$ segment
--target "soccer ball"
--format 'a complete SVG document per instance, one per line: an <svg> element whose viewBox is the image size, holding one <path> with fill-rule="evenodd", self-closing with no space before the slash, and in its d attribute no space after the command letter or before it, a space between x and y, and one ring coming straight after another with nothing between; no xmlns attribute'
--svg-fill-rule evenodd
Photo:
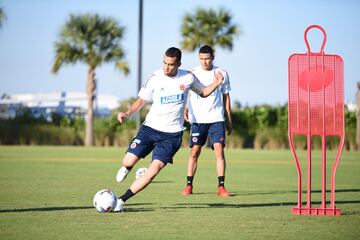
<svg viewBox="0 0 360 240"><path fill-rule="evenodd" d="M102 213L107 212L113 211L116 206L117 202L117 198L113 191L110 189L102 189L96 193L93 199L93 204L97 211Z"/></svg>
<svg viewBox="0 0 360 240"><path fill-rule="evenodd" d="M136 179L137 179L143 176L148 169L144 167L143 168L139 168L136 172Z"/></svg>

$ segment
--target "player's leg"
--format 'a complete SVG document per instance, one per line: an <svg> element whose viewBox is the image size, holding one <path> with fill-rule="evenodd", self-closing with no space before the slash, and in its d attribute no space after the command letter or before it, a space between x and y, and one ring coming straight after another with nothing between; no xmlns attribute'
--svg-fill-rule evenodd
<svg viewBox="0 0 360 240"><path fill-rule="evenodd" d="M188 159L187 176L193 176L196 174L197 166L197 161L201 153L202 146L200 145L194 145L191 149Z"/></svg>
<svg viewBox="0 0 360 240"><path fill-rule="evenodd" d="M143 176L137 179L131 184L130 189L134 194L138 193L139 192L145 188L156 176L165 165L162 161L158 160L153 160L150 165L148 169Z"/></svg>
<svg viewBox="0 0 360 240"><path fill-rule="evenodd" d="M225 183L225 179L226 163L224 153L224 148L223 144L219 143L214 143L213 145L216 158L216 165L218 180L218 195L221 196L228 196L230 195L228 191L226 190L224 185Z"/></svg>
<svg viewBox="0 0 360 240"><path fill-rule="evenodd" d="M117 182L121 182L124 181L127 175L131 170L136 163L141 159L134 154L129 152L127 152L124 157L122 161L122 165L118 171L116 176L116 180Z"/></svg>
<svg viewBox="0 0 360 240"><path fill-rule="evenodd" d="M202 146L205 144L207 137L207 125L205 124L201 124L193 123L191 126L190 142L190 146L191 150L188 158L187 175L187 183L186 187L182 190L181 194L184 195L188 195L192 194L193 186L193 180L196 173L197 167L197 162L200 155Z"/></svg>
<svg viewBox="0 0 360 240"><path fill-rule="evenodd" d="M166 164L162 162L159 160L153 160L145 174L141 177L135 180L124 194L118 198L117 206L115 207L114 211L122 211L124 207L125 202L130 198L134 196L134 195L142 190L148 186L152 181L155 177Z"/></svg>
<svg viewBox="0 0 360 240"><path fill-rule="evenodd" d="M153 147L153 143L154 139L152 138L153 134L152 133L152 129L146 126L142 126L139 131L135 138L132 141L127 150L127 152L124 157L122 161L122 165L118 171L116 177L116 182L120 182L124 181L126 177L133 167L140 159L145 157L146 156L152 151Z"/></svg>
<svg viewBox="0 0 360 240"><path fill-rule="evenodd" d="M224 153L224 148L222 144L218 143L214 143L213 146L216 159L216 165L217 175L220 176L224 176L225 174L226 167L226 163Z"/></svg>
<svg viewBox="0 0 360 240"><path fill-rule="evenodd" d="M168 133L160 132L155 130L151 130L151 135L148 136L153 140L153 152L152 161L147 172L141 177L137 179L133 182L128 190L123 195L119 197L117 206L113 211L121 211L126 201L142 190L151 183L151 182L160 171L168 163L172 164L173 160L173 157L181 146L182 136L182 132L174 133Z"/></svg>
<svg viewBox="0 0 360 240"><path fill-rule="evenodd" d="M193 184L193 180L196 173L197 167L197 161L200 155L202 146L200 145L193 145L190 152L188 159L187 172L187 183L186 187L182 190L182 195L188 195L192 194Z"/></svg>
<svg viewBox="0 0 360 240"><path fill-rule="evenodd" d="M216 165L218 180L218 193L216 193L220 196L229 196L229 194L225 188L224 184L225 182L225 178L226 164L224 151L225 141L225 123L223 122L218 122L211 124L211 125L209 129L209 134L210 138L214 151L216 159Z"/></svg>

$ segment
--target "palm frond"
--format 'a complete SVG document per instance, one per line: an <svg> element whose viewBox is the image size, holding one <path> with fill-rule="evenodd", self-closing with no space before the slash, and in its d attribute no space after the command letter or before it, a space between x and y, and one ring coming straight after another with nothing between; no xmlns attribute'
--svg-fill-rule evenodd
<svg viewBox="0 0 360 240"><path fill-rule="evenodd" d="M193 51L197 48L204 44L208 44L214 47L216 45L223 48L232 50L233 45L233 41L234 37L240 34L239 27L235 24L232 23L232 17L229 12L222 8L217 11L211 9L197 8L194 14L186 13L183 18L183 22L181 28L182 35L183 37L180 43L181 47L185 50L189 51Z"/></svg>
<svg viewBox="0 0 360 240"><path fill-rule="evenodd" d="M125 30L114 18L108 17L102 17L97 14L92 14L89 13L85 14L75 15L71 14L68 20L62 28L59 35L59 40L55 44L55 58L52 70L55 74L63 64L73 64L77 62L83 62L94 69L105 62L114 62L116 66L119 60L123 60L124 56L124 52L121 47L120 42L124 34Z"/></svg>
<svg viewBox="0 0 360 240"><path fill-rule="evenodd" d="M3 26L3 24L6 19L6 15L4 10L3 7L0 7L0 30Z"/></svg>

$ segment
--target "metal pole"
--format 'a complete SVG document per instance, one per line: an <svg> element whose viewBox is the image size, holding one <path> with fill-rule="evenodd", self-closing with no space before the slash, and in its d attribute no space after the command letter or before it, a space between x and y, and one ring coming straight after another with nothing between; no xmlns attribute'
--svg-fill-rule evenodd
<svg viewBox="0 0 360 240"><path fill-rule="evenodd" d="M310 93L310 87L309 82L307 88L308 93L308 97L307 114L308 125L307 134L307 204L306 206L309 211L310 216L311 214L311 196L312 192L311 188L312 178L311 180L312 174L312 158L311 160L312 154L311 156L312 147L311 122L311 103L310 98L311 100ZM310 57L309 59L309 67L310 65Z"/></svg>
<svg viewBox="0 0 360 240"><path fill-rule="evenodd" d="M143 22L143 0L139 0L139 21L138 30L139 34L138 43L138 75L137 88L137 92L139 92L141 88L142 80L142 42ZM136 129L138 130L140 129L141 119L141 111L140 109L136 115Z"/></svg>

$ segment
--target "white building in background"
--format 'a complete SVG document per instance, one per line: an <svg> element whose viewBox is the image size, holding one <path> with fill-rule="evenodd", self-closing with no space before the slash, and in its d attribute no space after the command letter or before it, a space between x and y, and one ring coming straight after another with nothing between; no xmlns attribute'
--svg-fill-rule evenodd
<svg viewBox="0 0 360 240"><path fill-rule="evenodd" d="M74 92L61 92L57 93L48 93L26 94L3 95L0 100L0 118L13 118L19 114L23 113L27 108L34 117L43 117L51 122L51 117L52 113L57 113L62 116L66 115L70 117L81 116L85 116L87 109L87 98L86 93ZM106 117L110 115L112 110L113 110L119 106L119 102L116 96L110 95L103 95L99 94L94 101L94 113L98 116Z"/></svg>
<svg viewBox="0 0 360 240"><path fill-rule="evenodd" d="M356 103L352 102L345 102L345 106L346 105L348 110L352 112L355 112L356 108Z"/></svg>

